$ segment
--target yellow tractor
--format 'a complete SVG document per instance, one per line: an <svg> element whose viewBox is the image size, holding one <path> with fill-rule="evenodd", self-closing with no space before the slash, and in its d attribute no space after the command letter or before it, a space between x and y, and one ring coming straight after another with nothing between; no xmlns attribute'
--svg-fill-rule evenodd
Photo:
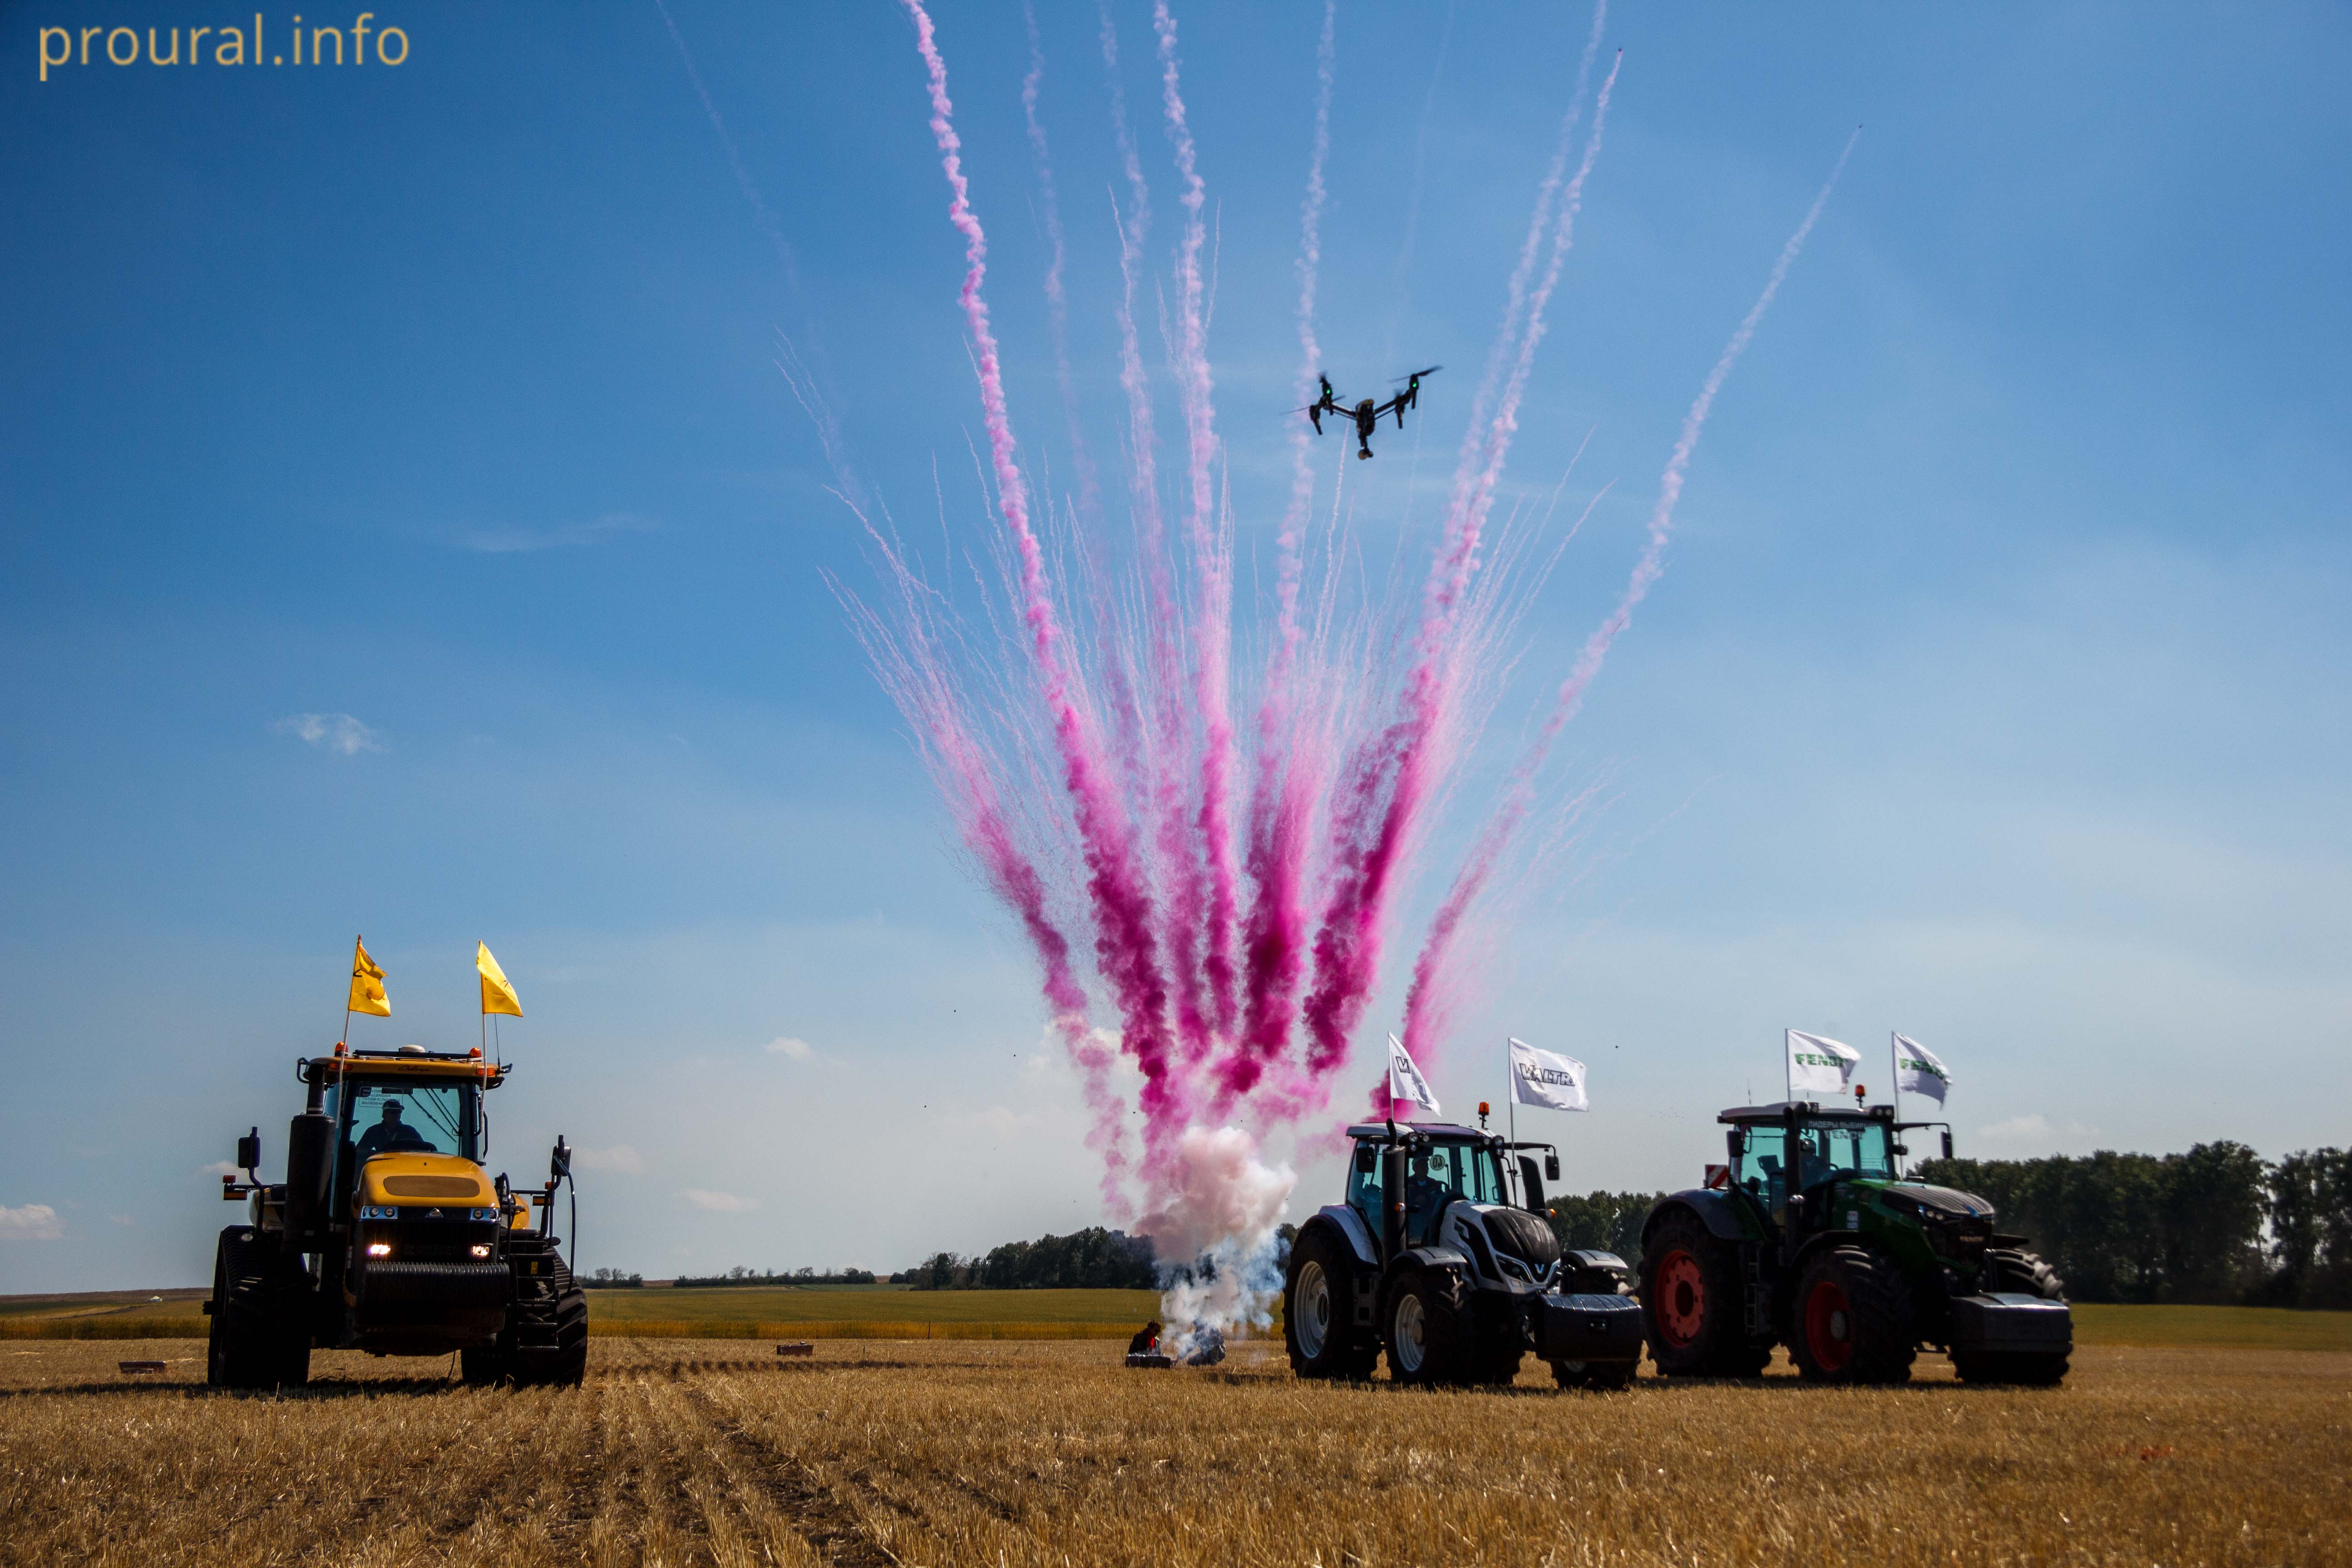
<svg viewBox="0 0 2352 1568"><path fill-rule="evenodd" d="M513 1069L474 1052L436 1054L412 1045L392 1051L348 1051L339 1043L333 1054L297 1061L308 1103L291 1121L284 1184L263 1184L258 1129L239 1139L236 1163L246 1177L224 1176L224 1199L247 1201L248 1219L220 1233L211 1300L208 1379L215 1386L252 1389L303 1384L314 1346L404 1355L458 1354L465 1382L577 1386L583 1379L587 1308L553 1233L554 1196L570 1179L570 1149L559 1136L544 1188L518 1190L486 1174L487 1097Z"/></svg>

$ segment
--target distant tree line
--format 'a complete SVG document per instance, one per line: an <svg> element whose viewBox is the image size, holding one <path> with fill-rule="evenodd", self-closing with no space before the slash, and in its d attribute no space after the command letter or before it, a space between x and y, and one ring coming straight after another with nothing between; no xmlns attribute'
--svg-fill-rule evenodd
<svg viewBox="0 0 2352 1568"><path fill-rule="evenodd" d="M617 1289L642 1288L644 1281L640 1275L608 1268L599 1268L587 1276L580 1279L578 1282L583 1289Z"/></svg>
<svg viewBox="0 0 2352 1568"><path fill-rule="evenodd" d="M1097 1226L1066 1236L1048 1235L1037 1240L1002 1244L983 1256L967 1258L945 1251L935 1253L914 1268L891 1276L893 1282L912 1284L917 1289L1150 1289L1158 1284L1150 1239Z"/></svg>
<svg viewBox="0 0 2352 1568"><path fill-rule="evenodd" d="M1929 1160L1918 1168L1919 1178L1975 1194L1995 1205L2002 1230L2023 1235L2064 1279L2070 1298L2084 1301L2243 1303L2312 1308L2352 1309L2352 1152L2329 1148L2294 1153L2273 1164L2243 1144L2224 1141L2163 1156L2108 1152L2021 1161Z"/></svg>
<svg viewBox="0 0 2352 1568"><path fill-rule="evenodd" d="M849 1285L870 1285L878 1282L873 1271L853 1267L823 1273L809 1266L788 1273L772 1270L759 1272L739 1265L723 1274L705 1277L679 1277L672 1282L677 1289L759 1286L801 1286L815 1284Z"/></svg>
<svg viewBox="0 0 2352 1568"><path fill-rule="evenodd" d="M1665 1194L1654 1193L1616 1193L1596 1191L1581 1196L1563 1195L1549 1198L1543 1207L1563 1250L1600 1250L1613 1253L1631 1265L1639 1258L1642 1226L1652 1207Z"/></svg>

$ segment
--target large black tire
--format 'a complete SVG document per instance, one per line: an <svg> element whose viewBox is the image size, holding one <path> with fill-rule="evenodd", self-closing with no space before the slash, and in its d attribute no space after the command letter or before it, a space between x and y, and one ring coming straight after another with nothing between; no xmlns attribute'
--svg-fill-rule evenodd
<svg viewBox="0 0 2352 1568"><path fill-rule="evenodd" d="M1561 1389L1618 1391L1630 1386L1637 1372L1637 1363L1630 1361L1617 1362L1584 1362L1563 1361L1551 1363L1556 1382Z"/></svg>
<svg viewBox="0 0 2352 1568"><path fill-rule="evenodd" d="M215 1387L254 1390L306 1385L310 1348L309 1279L298 1256L282 1252L274 1237L248 1226L230 1226L222 1232L217 1245L207 1352L207 1382Z"/></svg>
<svg viewBox="0 0 2352 1568"><path fill-rule="evenodd" d="M1471 1382L1475 1373L1468 1305L1463 1282L1451 1273L1407 1265L1397 1270L1389 1286L1381 1318L1391 1377L1400 1384L1426 1386L1458 1386Z"/></svg>
<svg viewBox="0 0 2352 1568"><path fill-rule="evenodd" d="M1916 1349L1913 1303L1907 1286L1889 1259L1857 1246L1836 1246L1814 1253L1801 1270L1787 1337L1801 1374L1810 1381L1847 1384L1893 1384L1908 1381Z"/></svg>
<svg viewBox="0 0 2352 1568"><path fill-rule="evenodd" d="M1986 1265L1992 1280L1991 1289L1998 1292L2032 1294L2045 1300L2064 1301L2063 1280L2037 1255L2023 1250L1998 1249L1987 1253Z"/></svg>
<svg viewBox="0 0 2352 1568"><path fill-rule="evenodd" d="M2069 1352L2011 1352L1956 1351L1951 1357L1957 1373L1965 1383L2052 1386L2061 1383L2069 1370ZM2000 1248L1987 1255L1987 1267L1993 1291L2032 1295L2047 1300L2064 1301L2063 1279L2035 1253Z"/></svg>
<svg viewBox="0 0 2352 1568"><path fill-rule="evenodd" d="M1650 1355L1663 1374L1680 1376L1751 1377L1759 1373L1769 1356L1769 1348L1751 1346L1747 1340L1745 1302L1735 1244L1714 1236L1696 1215L1680 1210L1667 1215L1644 1242L1639 1272L1644 1328Z"/></svg>
<svg viewBox="0 0 2352 1568"><path fill-rule="evenodd" d="M1381 1351L1376 1339L1359 1333L1353 1323L1353 1258L1345 1240L1318 1223L1300 1237L1290 1256L1284 1289L1284 1338L1293 1373L1304 1378L1362 1381L1370 1376Z"/></svg>

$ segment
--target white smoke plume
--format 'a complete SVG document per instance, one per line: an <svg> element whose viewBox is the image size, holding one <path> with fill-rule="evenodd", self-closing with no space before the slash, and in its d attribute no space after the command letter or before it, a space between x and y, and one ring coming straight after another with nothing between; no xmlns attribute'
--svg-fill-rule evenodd
<svg viewBox="0 0 2352 1568"><path fill-rule="evenodd" d="M1272 1305L1283 1288L1277 1231L1297 1177L1287 1163L1269 1168L1258 1159L1255 1141L1239 1127L1228 1126L1213 1131L1196 1126L1185 1129L1175 1150L1179 1176L1173 1197L1141 1219L1138 1229L1153 1241L1163 1272L1163 1351L1182 1361L1213 1331L1218 1334L1270 1327Z"/></svg>

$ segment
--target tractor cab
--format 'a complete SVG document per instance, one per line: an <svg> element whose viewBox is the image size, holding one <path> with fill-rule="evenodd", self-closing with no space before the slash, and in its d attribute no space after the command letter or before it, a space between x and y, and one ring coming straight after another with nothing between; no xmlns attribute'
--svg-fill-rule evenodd
<svg viewBox="0 0 2352 1568"><path fill-rule="evenodd" d="M1837 1212L1888 1189L1920 1185L1904 1182L1898 1162L1908 1151L1900 1135L1914 1129L1944 1126L1940 1123L1897 1123L1892 1107L1852 1108L1805 1101L1726 1110L1717 1120L1727 1126L1728 1163L1711 1184L1725 1185L1766 1229L1791 1242L1834 1225Z"/></svg>
<svg viewBox="0 0 2352 1568"><path fill-rule="evenodd" d="M1459 1201L1484 1209L1513 1205L1503 1163L1507 1150L1543 1150L1546 1173L1556 1181L1559 1170L1557 1152L1549 1144L1513 1143L1483 1130L1445 1123L1395 1124L1366 1123L1348 1129L1355 1149L1347 1191L1347 1205L1361 1219L1370 1237L1380 1238L1382 1256L1392 1257L1404 1250L1438 1244L1447 1209ZM1526 1209L1539 1211L1544 1204L1542 1181L1529 1154L1518 1157Z"/></svg>

